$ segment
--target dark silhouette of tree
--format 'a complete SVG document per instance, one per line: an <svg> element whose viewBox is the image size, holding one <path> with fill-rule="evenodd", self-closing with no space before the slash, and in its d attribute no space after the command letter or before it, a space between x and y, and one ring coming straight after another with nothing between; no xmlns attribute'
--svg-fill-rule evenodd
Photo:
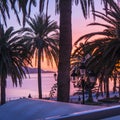
<svg viewBox="0 0 120 120"><path fill-rule="evenodd" d="M119 64L120 58L120 39L119 41L120 37L120 9L118 5L114 2L112 1L109 3L112 9L107 9L106 13L102 13L97 11L94 13L95 16L102 19L102 20L106 22L102 23L99 23L95 22L88 25L92 25L103 26L105 29L103 31L93 32L80 37L79 40L76 41L75 44L80 44L79 42L84 39L86 41L83 47L86 51L85 55L89 53L91 56L87 62L87 65L91 70L92 68L105 83L105 87L106 93L107 91L106 97L109 97L109 79L114 73L114 71L118 71L119 73L119 69L117 69L117 65ZM98 36L95 38L96 35L100 35ZM81 45L80 48L78 49L81 49ZM107 16L106 14L107 12ZM89 41L90 40L92 41Z"/></svg>
<svg viewBox="0 0 120 120"><path fill-rule="evenodd" d="M8 28L6 31L4 29L2 24L0 24L0 73L1 91L1 104L4 104L6 100L6 90L5 92L6 86L6 82L7 76L10 76L12 80L13 84L13 85L17 86L19 83L20 87L22 84L22 80L25 76L26 77L25 71L27 71L26 65L31 64L31 62L30 58L31 54L30 50L29 45L26 45L26 40L25 42L17 31L13 31L13 27Z"/></svg>
<svg viewBox="0 0 120 120"><path fill-rule="evenodd" d="M27 32L26 35L28 35L28 38L32 39L30 40L31 48L33 49L32 53L33 52L35 59L36 57L35 62L37 62L38 72L38 87L39 99L43 98L42 97L42 89L41 72L41 63L46 57L46 61L48 65L52 65L53 67L53 62L55 62L56 66L58 65L59 49L59 29L57 23L55 21L51 21L50 18L50 16L48 16L41 14L43 15L38 15L33 18L28 19L27 22L29 26L29 28L23 28L24 33L25 31ZM27 38L27 36L25 37Z"/></svg>

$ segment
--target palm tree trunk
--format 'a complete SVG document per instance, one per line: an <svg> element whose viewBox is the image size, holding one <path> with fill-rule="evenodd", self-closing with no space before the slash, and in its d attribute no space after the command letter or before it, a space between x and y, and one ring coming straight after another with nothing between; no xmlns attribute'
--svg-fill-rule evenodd
<svg viewBox="0 0 120 120"><path fill-rule="evenodd" d="M106 98L109 98L110 97L109 90L109 79L110 78L106 77Z"/></svg>
<svg viewBox="0 0 120 120"><path fill-rule="evenodd" d="M106 94L106 82L104 77L104 94Z"/></svg>
<svg viewBox="0 0 120 120"><path fill-rule="evenodd" d="M2 76L1 81L1 105L5 104L6 100L6 81Z"/></svg>
<svg viewBox="0 0 120 120"><path fill-rule="evenodd" d="M103 98L103 81L100 79L99 83L100 81L100 93Z"/></svg>
<svg viewBox="0 0 120 120"><path fill-rule="evenodd" d="M60 48L59 57L58 74L58 84L57 99L58 101L67 102L69 101L70 85L70 60L72 45L72 38L71 21L71 0L60 0L60 44L59 42Z"/></svg>
<svg viewBox="0 0 120 120"><path fill-rule="evenodd" d="M120 97L120 79L119 81L119 99Z"/></svg>
<svg viewBox="0 0 120 120"><path fill-rule="evenodd" d="M41 74L41 49L39 47L38 52L38 95L39 99L42 99L42 87Z"/></svg>
<svg viewBox="0 0 120 120"><path fill-rule="evenodd" d="M88 100L89 102L93 102L92 91L92 90L89 86L88 96Z"/></svg>
<svg viewBox="0 0 120 120"><path fill-rule="evenodd" d="M116 75L113 79L114 84L113 89L113 93L117 92L116 91L116 86L117 82L116 84L117 77Z"/></svg>
<svg viewBox="0 0 120 120"><path fill-rule="evenodd" d="M92 91L91 82L90 84L90 79L88 77L87 81L89 82L88 95L88 102L93 102Z"/></svg>

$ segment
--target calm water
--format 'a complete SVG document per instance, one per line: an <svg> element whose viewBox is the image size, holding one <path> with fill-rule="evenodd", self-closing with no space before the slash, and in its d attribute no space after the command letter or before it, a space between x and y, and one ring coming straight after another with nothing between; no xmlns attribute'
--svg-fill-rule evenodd
<svg viewBox="0 0 120 120"><path fill-rule="evenodd" d="M30 74L30 79L28 76L25 80L24 78L23 81L22 87L15 87L15 86L13 87L12 81L10 77L7 78L7 86L6 93L7 99L15 99L21 97L28 97L28 96L30 93L32 97L37 98L38 96L38 91L37 78L37 74ZM42 91L43 97L49 97L49 93L51 89L51 87L57 82L54 79L54 73L43 73L42 76ZM70 86L71 87L70 91L71 95L76 91L74 88L72 82ZM113 81L110 81L110 89L112 92Z"/></svg>
<svg viewBox="0 0 120 120"><path fill-rule="evenodd" d="M15 87L14 85L14 88L10 77L7 78L7 89L6 93L7 99L12 98L13 98L13 99L17 97L17 98L20 97L28 97L29 93L30 95L31 93L32 97L37 97L38 95L38 91L37 78L37 74L30 74L30 79L28 76L25 80L24 78L23 81L22 87ZM42 87L43 97L48 97L52 86L53 86L55 82L54 77L54 73L43 73L42 76ZM73 86L71 83L71 91L73 90Z"/></svg>

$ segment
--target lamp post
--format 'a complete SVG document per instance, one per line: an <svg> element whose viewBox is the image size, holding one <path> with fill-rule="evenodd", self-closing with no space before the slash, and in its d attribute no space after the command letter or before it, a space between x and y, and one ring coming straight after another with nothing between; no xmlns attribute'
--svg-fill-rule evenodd
<svg viewBox="0 0 120 120"><path fill-rule="evenodd" d="M85 68L85 63L81 63L80 70L82 86L83 100L83 105L85 103L84 94L85 86L85 82L89 83L88 84L88 90L89 94L88 101L91 102L93 101L92 94L92 88L94 84L96 81L96 76L94 72L90 70L87 70L86 66Z"/></svg>
<svg viewBox="0 0 120 120"><path fill-rule="evenodd" d="M85 81L83 77L81 77L81 81L82 89L82 103L85 104Z"/></svg>
<svg viewBox="0 0 120 120"><path fill-rule="evenodd" d="M93 71L89 71L88 73L89 87L89 92L88 90L89 94L88 101L91 102L93 102L92 92L92 88L93 88L96 81L96 75Z"/></svg>
<svg viewBox="0 0 120 120"><path fill-rule="evenodd" d="M96 81L96 75L93 71L89 71L89 75L88 73L89 77L90 83L95 83Z"/></svg>
<svg viewBox="0 0 120 120"><path fill-rule="evenodd" d="M54 73L54 78L56 82L57 80L57 75L58 74Z"/></svg>
<svg viewBox="0 0 120 120"><path fill-rule="evenodd" d="M72 81L74 88L80 88L80 82L79 75L77 73L75 68L74 68L71 75L73 77ZM82 100L81 99L80 96L80 93L78 93L79 97L78 96L78 101Z"/></svg>
<svg viewBox="0 0 120 120"><path fill-rule="evenodd" d="M72 74L71 75L73 78L73 83L75 88L78 84L82 83L81 84L82 90L82 103L85 104L85 93L86 83L90 83L88 84L89 86L88 87L89 91L88 89L89 95L88 101L89 99L89 101L93 101L92 98L92 90L91 90L93 86L96 81L96 76L94 72L89 70L89 72L87 69L85 65L84 58L82 62L79 66L78 69L80 73L79 77L77 73L76 75L75 69L74 69ZM77 76L77 80L75 79Z"/></svg>
<svg viewBox="0 0 120 120"><path fill-rule="evenodd" d="M81 63L81 65L79 67L81 78L82 92L82 99L83 97L82 102L84 105L85 103L85 78L86 72L86 68L84 63Z"/></svg>

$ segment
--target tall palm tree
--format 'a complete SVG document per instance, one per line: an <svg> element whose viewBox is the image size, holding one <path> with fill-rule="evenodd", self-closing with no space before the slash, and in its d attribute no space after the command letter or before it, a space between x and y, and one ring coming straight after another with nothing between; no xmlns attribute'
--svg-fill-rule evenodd
<svg viewBox="0 0 120 120"><path fill-rule="evenodd" d="M70 58L72 46L72 34L71 18L72 8L71 6L74 1L76 5L80 4L83 12L84 17L87 18L87 14L88 15L91 7L94 12L94 0L64 0L66 1L60 0L56 0L56 12L60 13L60 46L59 57L58 74L58 96L57 94L58 101L68 102L69 101L70 81ZM48 8L48 2L50 0L40 0L40 12L42 12L44 7ZM111 3L112 0L102 0L104 4L105 8L107 8L108 7L108 3ZM47 3L47 5L44 4Z"/></svg>
<svg viewBox="0 0 120 120"><path fill-rule="evenodd" d="M56 66L58 63L58 58L59 54L58 56L59 46L59 29L57 23L55 21L51 21L50 18L50 16L47 16L43 14L40 15L38 15L33 18L28 19L27 22L29 26L29 28L24 28L23 30L25 29L29 31L30 33L28 36L30 36L31 33L31 36L31 41L34 55L35 55L35 58L37 58L38 74L38 87L39 99L43 98L42 97L42 91L41 74L41 63L46 57L47 63L48 65L52 65L55 63L52 61L55 61Z"/></svg>
<svg viewBox="0 0 120 120"><path fill-rule="evenodd" d="M60 35L61 36L60 39L60 44L63 46L60 46L60 52L61 56L59 60L60 61L59 63L58 78L58 82L59 80L61 84L60 86L62 85L64 87L59 87L58 90L58 91L62 91L67 92L64 94L68 94L70 93L66 91L69 91L69 86L68 86L70 81L69 74L70 70L67 66L71 65L70 64L70 55L71 47L67 48L68 45L67 44L70 39L69 45L72 46L72 39L71 41L72 37L71 32L65 33L64 31L66 28L66 31L71 31L71 26L70 28L71 20L71 5L72 1L75 2L76 5L81 4L83 13L86 19L90 9L88 8L92 7L93 12L94 10L94 0L66 0L67 4L66 2L66 8L67 6L68 10L66 9L67 10L66 13L68 12L70 17L68 21L67 19L68 19L67 17L62 15L62 11L60 12L60 21L62 21L64 20L64 24L61 30ZM19 4L20 7L21 5L21 9L24 14L23 17L24 19L24 15L28 15L26 13L26 9L27 5L26 5L29 1L24 1L24 2L21 0L11 0L10 1L12 5L12 8L15 8L15 5L16 1L18 1L18 2L22 4ZM41 13L44 9L45 6L48 11L48 8L49 0L39 0L39 9ZM61 0L56 0L56 8L55 6L56 12L58 12L59 14L59 8L61 9L64 9L64 6L63 8L61 7L65 5L64 4L65 3ZM59 96L60 92L58 92L58 97L61 97L62 100L59 101L69 101L69 95L60 95ZM108 7L108 2L114 1L112 0L102 0L106 8ZM30 6L33 1L34 6L36 0L30 0ZM62 52L63 52L66 47L66 55L62 54ZM65 59L67 62L67 64L64 63ZM62 22L60 22L60 27L62 24ZM67 71L65 73L61 72L63 71ZM62 17L66 17L63 19L61 19ZM63 14L65 11L63 10ZM68 22L69 24L67 27ZM61 5L59 4L63 4L63 5ZM70 37L67 37L68 35ZM62 77L63 75L64 77L64 78ZM66 83L63 82L67 81L66 82ZM14 12L17 13L16 11ZM65 69L68 68L67 70ZM19 2L19 1L22 1L20 2ZM46 2L46 6L45 4ZM19 14L15 14L17 15ZM66 37L64 37L65 35ZM65 19L66 18L66 21Z"/></svg>
<svg viewBox="0 0 120 120"><path fill-rule="evenodd" d="M94 69L100 76L102 72L103 78L103 80L106 81L107 97L109 97L109 79L111 75L112 75L114 70L116 70L116 65L119 63L120 59L120 53L119 55L120 47L120 16L120 9L118 5L114 2L112 2L111 9L107 9L107 17L105 13L97 12L97 11L94 13L96 17L98 17L105 21L105 23L107 23L109 24L99 23L96 22L89 25L96 25L103 26L106 28L102 31L98 32L93 32L85 35L81 37L80 38L75 44L78 43L79 45L80 40L84 39L85 40L86 40L85 46L84 44L86 50L86 54L91 53L92 55L93 56L89 59L88 64L89 67ZM96 38L92 38L97 35L101 35L100 36ZM91 37L93 41L88 41L91 40ZM104 70L104 74L103 76L103 72Z"/></svg>
<svg viewBox="0 0 120 120"><path fill-rule="evenodd" d="M1 104L4 104L6 100L5 101L6 94L5 90L6 86L6 82L7 76L10 76L12 80L13 84L17 86L19 84L21 87L22 83L22 78L25 77L26 77L25 70L27 65L30 64L31 64L31 62L30 58L31 54L28 50L30 50L29 46L26 46L26 41L22 40L21 36L15 31L13 31L13 27L8 28L6 31L4 29L2 24L0 24L0 74L1 92Z"/></svg>
<svg viewBox="0 0 120 120"><path fill-rule="evenodd" d="M83 39L87 42L85 44L84 46L86 50L86 55L89 51L95 56L94 59L100 62L95 64L99 67L98 68L96 67L97 70L101 70L100 67L101 66L100 63L106 65L107 68L109 68L108 72L111 72L112 70L119 61L120 57L119 55L120 45L119 41L120 35L120 21L120 16L119 18L120 13L120 9L118 5L114 2L113 2L111 6L112 9L108 9L107 12L107 17L106 14L99 12L96 11L95 14L95 16L101 18L106 23L99 23L95 22L88 25L96 25L105 27L106 28L102 31L98 32L93 32L85 35L79 38L79 40L75 42L75 44L78 43L79 45L79 41ZM93 38L93 37L97 35L99 35L99 37ZM93 41L88 41L91 40L91 37ZM88 46L90 47L87 47Z"/></svg>
<svg viewBox="0 0 120 120"><path fill-rule="evenodd" d="M58 74L58 92L57 97L58 101L68 102L69 100L70 84L70 58L72 46L72 39L71 20L72 4L72 0L64 0L66 1L61 0L57 0L56 3L56 12L60 13L60 46L59 57ZM81 4L83 8L83 12L85 17L87 16L87 9L84 8L90 8L90 5L93 5L93 0L89 0L89 2L86 0L82 1L81 0ZM43 9L45 6L44 4L46 0L41 0L40 1L41 11L42 13ZM75 3L77 4L80 2L77 0L75 0ZM91 7L94 9L94 6ZM46 3L48 3L47 1ZM48 1L50 0L47 0ZM86 6L87 5L89 6Z"/></svg>

